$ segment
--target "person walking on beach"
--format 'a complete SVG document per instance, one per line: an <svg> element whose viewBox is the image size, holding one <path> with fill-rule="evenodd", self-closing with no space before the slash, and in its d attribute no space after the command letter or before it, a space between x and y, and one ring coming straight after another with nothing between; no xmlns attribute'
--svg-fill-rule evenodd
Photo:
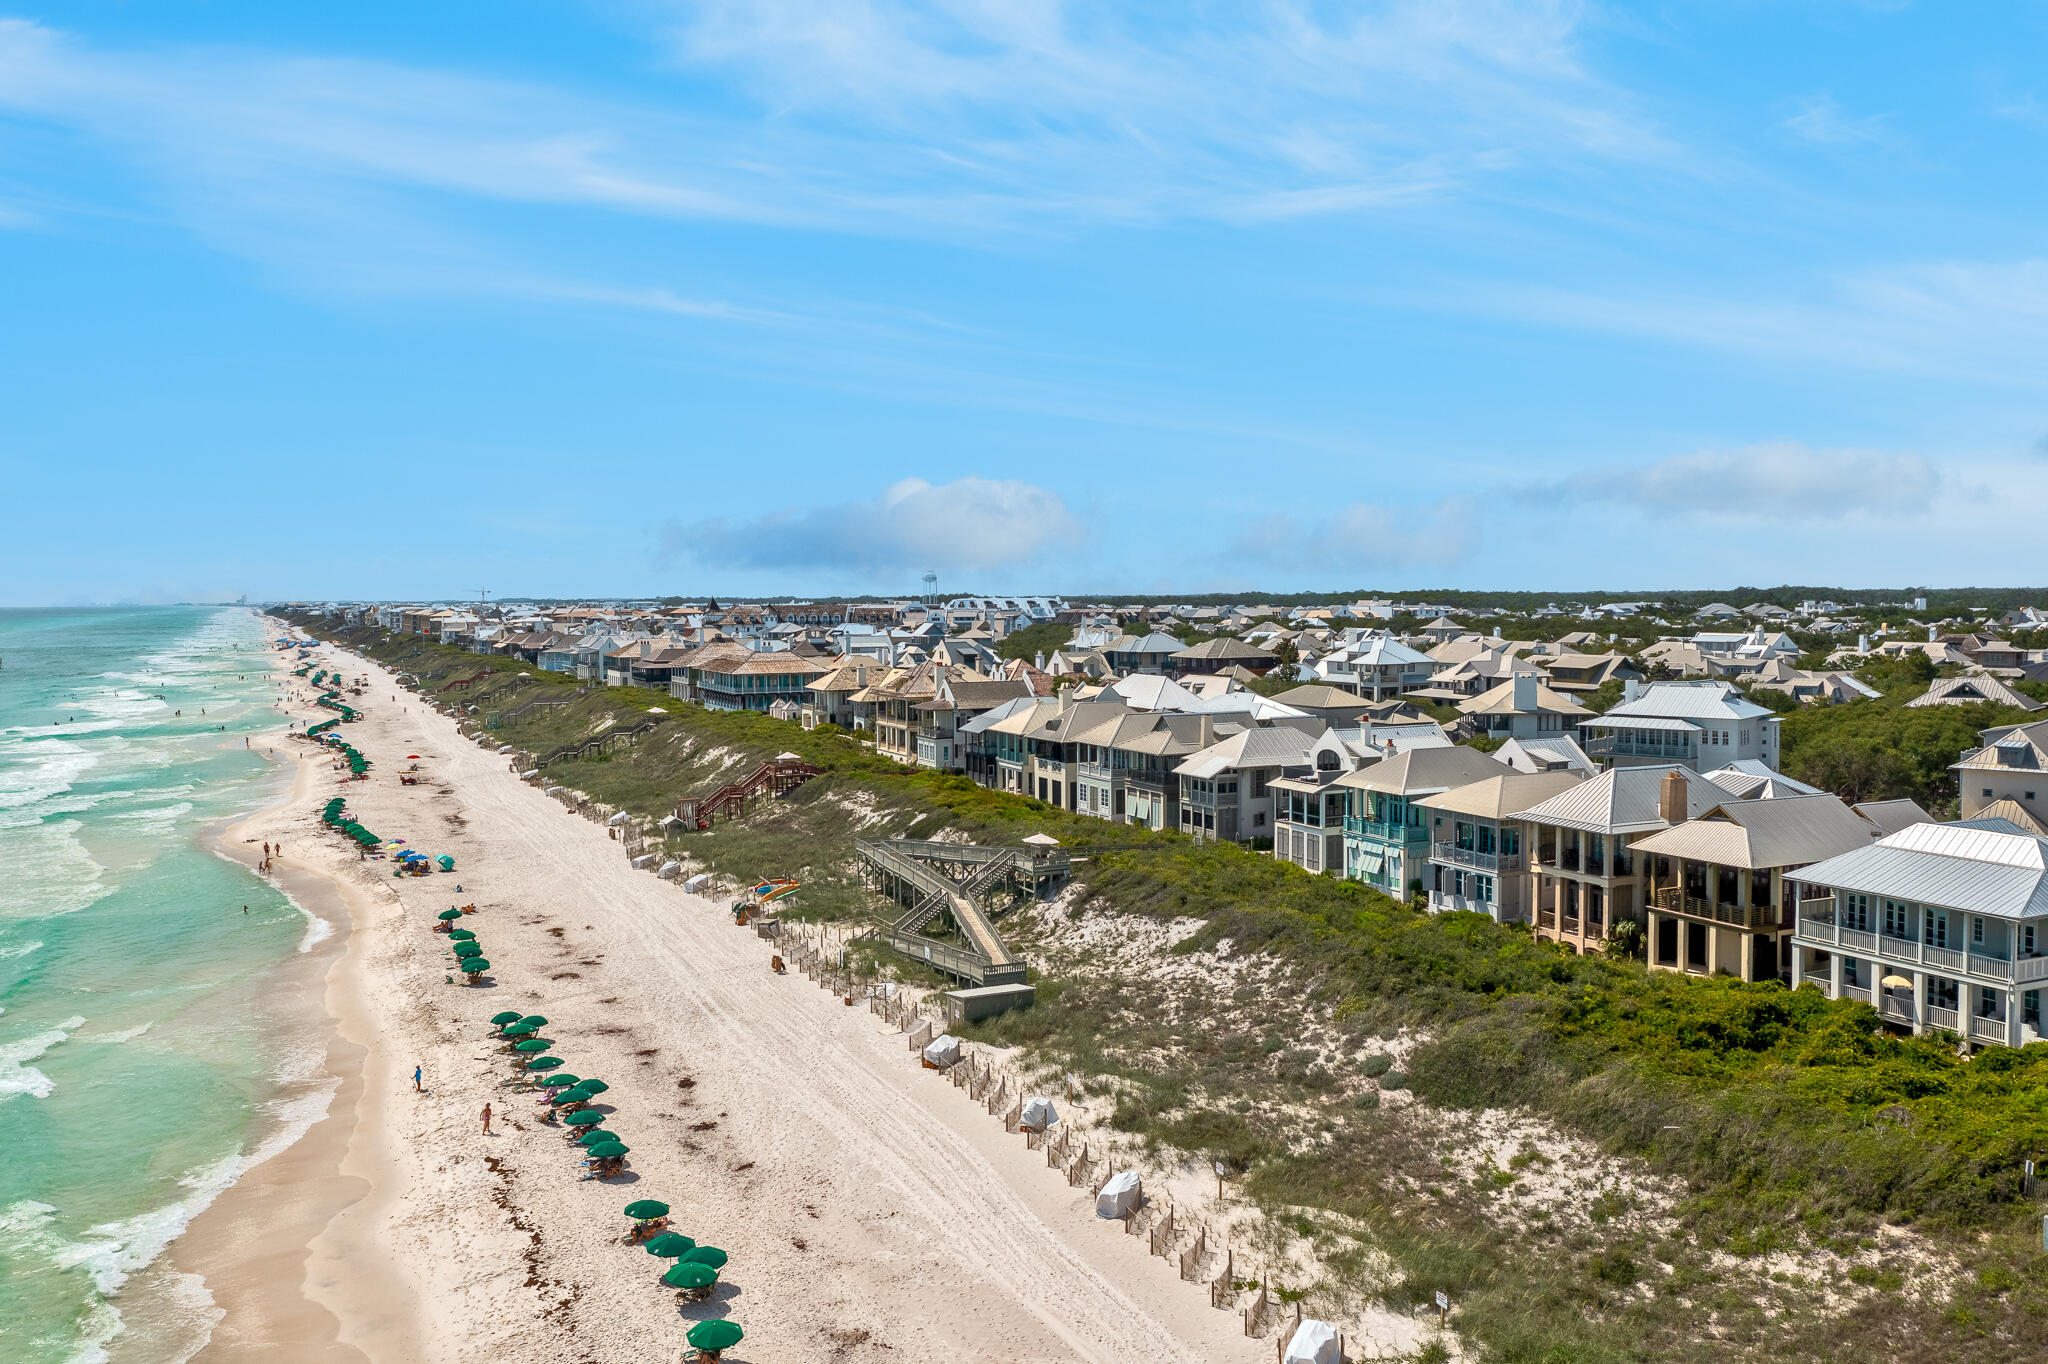
<svg viewBox="0 0 2048 1364"><path fill-rule="evenodd" d="M417 1065L413 1076L413 1081L415 1092L423 1093L422 1082L422 1068Z"/></svg>
<svg viewBox="0 0 2048 1364"><path fill-rule="evenodd" d="M483 1107L481 1116L484 1135L491 1135L492 1108L488 1101Z"/></svg>

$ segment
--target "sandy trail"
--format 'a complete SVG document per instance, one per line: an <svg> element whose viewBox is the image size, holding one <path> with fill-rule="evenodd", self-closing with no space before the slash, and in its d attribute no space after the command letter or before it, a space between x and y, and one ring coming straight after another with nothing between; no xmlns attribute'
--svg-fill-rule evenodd
<svg viewBox="0 0 2048 1364"><path fill-rule="evenodd" d="M369 783L312 782L309 794L244 836L286 839L286 861L351 883L365 1002L389 1076L424 1065L430 1093L383 1096L396 1182L356 1207L416 1283L423 1333L413 1358L580 1359L673 1358L691 1318L729 1315L749 1333L732 1358L756 1360L1254 1361L1271 1350L1111 1223L963 1093L918 1066L895 1030L796 977L768 972L769 944L732 924L722 907L632 868L607 832L518 781L503 759L467 740L374 667L351 657L342 667L371 675L364 718L343 733L376 764ZM510 1069L486 1037L488 1016L506 1007L541 1012L570 1072L610 1083L608 1126L632 1147L630 1175L609 1183L578 1181L573 1147L500 1083ZM681 1310L656 1281L663 1263L620 1241L623 1203L640 1196L669 1201L677 1228L732 1254L714 1301ZM317 828L317 807L337 790L369 829L457 859L456 874L398 880ZM481 910L467 919L493 965L487 988L446 984L446 940L430 931L433 915L460 898ZM346 1283L314 1285L373 1359L390 1353L350 1330ZM432 781L402 788L397 773L416 752ZM500 1135L481 1137L477 1113L487 1099L499 1112Z"/></svg>

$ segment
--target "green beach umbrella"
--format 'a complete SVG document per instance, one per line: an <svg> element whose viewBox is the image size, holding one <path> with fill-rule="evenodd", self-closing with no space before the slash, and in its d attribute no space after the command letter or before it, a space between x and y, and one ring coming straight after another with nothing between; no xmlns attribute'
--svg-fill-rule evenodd
<svg viewBox="0 0 2048 1364"><path fill-rule="evenodd" d="M578 1088L593 1096L607 1091L609 1087L603 1081L596 1079L585 1079L579 1083Z"/></svg>
<svg viewBox="0 0 2048 1364"><path fill-rule="evenodd" d="M615 1141L596 1143L587 1148L588 1154L595 1158L612 1158L621 1157L627 1154L630 1148L621 1142Z"/></svg>
<svg viewBox="0 0 2048 1364"><path fill-rule="evenodd" d="M650 1239L644 1247L649 1254L663 1258L677 1258L694 1248L695 1243L690 1237L674 1232L664 1232Z"/></svg>
<svg viewBox="0 0 2048 1364"><path fill-rule="evenodd" d="M473 974L479 974L489 969L490 963L479 956L460 959L459 969L466 973Z"/></svg>
<svg viewBox="0 0 2048 1364"><path fill-rule="evenodd" d="M490 1021L501 1029L520 1020L520 1015L515 1011L504 1011L493 1016Z"/></svg>
<svg viewBox="0 0 2048 1364"><path fill-rule="evenodd" d="M462 911L458 909L452 908L438 914L436 917L443 921L458 919L462 916Z"/></svg>
<svg viewBox="0 0 2048 1364"><path fill-rule="evenodd" d="M536 1037L527 1037L513 1044L513 1051L524 1053L537 1053L551 1050L553 1045L552 1040Z"/></svg>
<svg viewBox="0 0 2048 1364"><path fill-rule="evenodd" d="M503 1036L511 1038L524 1038L530 1036L538 1030L533 1025L522 1022L515 1022L505 1027L502 1031Z"/></svg>
<svg viewBox="0 0 2048 1364"><path fill-rule="evenodd" d="M698 1349L720 1351L731 1348L743 1339L743 1329L729 1320L715 1319L700 1322L686 1333L687 1342Z"/></svg>
<svg viewBox="0 0 2048 1364"><path fill-rule="evenodd" d="M537 1015L525 1015L520 1021L523 1023L530 1024L536 1027L545 1026L549 1020L543 1016Z"/></svg>
<svg viewBox="0 0 2048 1364"><path fill-rule="evenodd" d="M473 941L458 941L454 947L454 952L457 957L472 957L482 955L483 950L479 944Z"/></svg>
<svg viewBox="0 0 2048 1364"><path fill-rule="evenodd" d="M624 1215L637 1220L648 1220L665 1216L670 1210L669 1206L659 1200L637 1200L624 1208Z"/></svg>
<svg viewBox="0 0 2048 1364"><path fill-rule="evenodd" d="M693 1263L700 1263L714 1269L722 1269L727 1262L728 1256L723 1250L712 1246L697 1246L685 1255L684 1260Z"/></svg>
<svg viewBox="0 0 2048 1364"><path fill-rule="evenodd" d="M604 1116L588 1110L584 1110L567 1115L565 1120L569 1125L580 1126L596 1125L603 1121Z"/></svg>
<svg viewBox="0 0 2048 1364"><path fill-rule="evenodd" d="M543 1079L541 1083L546 1087L565 1086L574 1086L579 1082L576 1076L565 1074L556 1074Z"/></svg>
<svg viewBox="0 0 2048 1364"><path fill-rule="evenodd" d="M587 1148L597 1144L613 1142L617 1140L616 1135L597 1127L592 1127L578 1134L576 1143Z"/></svg>
<svg viewBox="0 0 2048 1364"><path fill-rule="evenodd" d="M717 1271L707 1265L684 1261L670 1267L661 1278L662 1284L679 1289L699 1289L709 1287L718 1280Z"/></svg>
<svg viewBox="0 0 2048 1364"><path fill-rule="evenodd" d="M579 1103L588 1102L590 1096L578 1087L571 1086L557 1091L550 1096L551 1102L558 1104Z"/></svg>
<svg viewBox="0 0 2048 1364"><path fill-rule="evenodd" d="M563 1064L562 1058L551 1056L542 1056L529 1060L526 1064L526 1069L530 1071L550 1070ZM548 1082L544 1080L544 1084Z"/></svg>
<svg viewBox="0 0 2048 1364"><path fill-rule="evenodd" d="M449 937L460 940L468 939L472 939L476 936L473 931L465 929L452 929L448 935Z"/></svg>

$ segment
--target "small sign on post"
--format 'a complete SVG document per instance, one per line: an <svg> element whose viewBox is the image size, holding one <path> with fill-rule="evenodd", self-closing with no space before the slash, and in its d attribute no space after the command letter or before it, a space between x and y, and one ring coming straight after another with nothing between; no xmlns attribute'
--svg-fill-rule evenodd
<svg viewBox="0 0 2048 1364"><path fill-rule="evenodd" d="M1445 1291L1437 1290L1434 1295L1436 1305L1439 1311L1439 1324L1441 1330L1447 1323L1447 1313L1450 1299ZM2044 1231L2044 1235L2048 1235L2048 1231Z"/></svg>
<svg viewBox="0 0 2048 1364"><path fill-rule="evenodd" d="M1218 1182L1218 1201L1222 1201L1226 1169L1222 1162L1213 1162L1213 1168Z"/></svg>

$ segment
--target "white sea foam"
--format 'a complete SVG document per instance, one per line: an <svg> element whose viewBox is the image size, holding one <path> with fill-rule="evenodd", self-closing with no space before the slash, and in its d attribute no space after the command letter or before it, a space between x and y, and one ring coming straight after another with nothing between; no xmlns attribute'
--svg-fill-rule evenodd
<svg viewBox="0 0 2048 1364"><path fill-rule="evenodd" d="M0 825L0 866L7 867L7 909L40 918L82 910L112 891L102 878L105 870L91 855L77 835L83 824L76 819L62 818L11 827Z"/></svg>
<svg viewBox="0 0 2048 1364"><path fill-rule="evenodd" d="M0 1046L0 1103L22 1094L38 1099L46 1098L55 1086L46 1074L29 1063L39 1059L49 1051L69 1038L72 1032L85 1022L84 1017L74 1017L54 1028Z"/></svg>
<svg viewBox="0 0 2048 1364"><path fill-rule="evenodd" d="M153 1022L146 1022L136 1027L111 1033L90 1035L79 1037L77 1041L106 1045L115 1045L125 1043L150 1032Z"/></svg>
<svg viewBox="0 0 2048 1364"><path fill-rule="evenodd" d="M136 1216L90 1227L78 1241L51 1245L45 1253L61 1269L83 1268L100 1296L82 1331L84 1338L72 1361L105 1360L105 1345L125 1328L111 1302L130 1277L156 1260L192 1220L246 1172L287 1149L327 1113L340 1080L331 1078L305 1092L271 1102L265 1110L277 1120L278 1128L248 1152L239 1152L188 1174L179 1183L192 1192L174 1202ZM196 1295L210 1310L213 1303L202 1282L195 1280Z"/></svg>
<svg viewBox="0 0 2048 1364"><path fill-rule="evenodd" d="M72 782L98 764L99 757L90 747L67 738L39 738L22 741L7 747L7 765L0 767L0 809L24 807L46 800L69 789Z"/></svg>
<svg viewBox="0 0 2048 1364"><path fill-rule="evenodd" d="M28 955L40 949L45 944L40 940L33 940L27 942L4 947L0 947L0 959L18 958Z"/></svg>

